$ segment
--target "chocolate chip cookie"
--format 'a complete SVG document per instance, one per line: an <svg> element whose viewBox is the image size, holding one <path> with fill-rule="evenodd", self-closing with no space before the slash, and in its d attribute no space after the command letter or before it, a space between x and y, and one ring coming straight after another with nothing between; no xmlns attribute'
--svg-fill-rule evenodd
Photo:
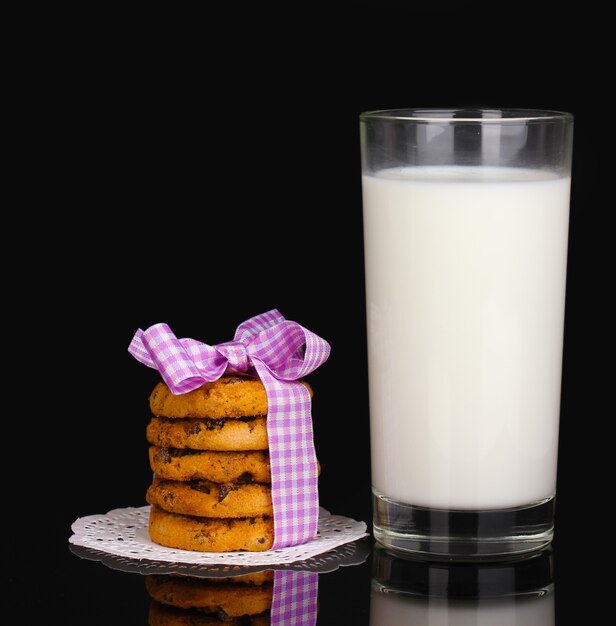
<svg viewBox="0 0 616 626"><path fill-rule="evenodd" d="M273 545L274 535L273 517L265 517L228 519L197 517L168 512L156 506L152 506L148 526L150 538L155 542L168 547L205 552L252 551L259 552L268 550Z"/></svg>
<svg viewBox="0 0 616 626"><path fill-rule="evenodd" d="M231 483L217 483L203 480L187 481L155 480L148 489L146 495L147 502L169 512L202 517L215 518L241 518L271 516L273 512L270 485L256 483L246 484Z"/></svg>
<svg viewBox="0 0 616 626"><path fill-rule="evenodd" d="M234 482L242 484L254 482L263 483L270 483L271 479L270 472L269 453L265 450L249 451L204 451L151 446L149 450L150 467L155 474L161 478L171 480L189 481L196 480L208 480L221 483Z"/></svg>
<svg viewBox="0 0 616 626"><path fill-rule="evenodd" d="M150 408L153 415L171 418L195 418L206 417L215 419L244 417L248 416L257 417L266 417L268 410L268 405L265 387L259 379L240 376L231 376L225 375L212 383L207 383L192 391L184 394L174 395L162 381L156 386L150 396ZM304 382L304 384L312 394L310 386Z"/></svg>

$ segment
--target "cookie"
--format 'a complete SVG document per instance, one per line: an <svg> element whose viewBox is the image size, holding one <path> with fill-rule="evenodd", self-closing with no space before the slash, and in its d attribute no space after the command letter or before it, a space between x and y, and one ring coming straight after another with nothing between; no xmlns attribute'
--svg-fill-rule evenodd
<svg viewBox="0 0 616 626"><path fill-rule="evenodd" d="M159 575L149 575L145 579L146 588L151 598L163 604L185 609L198 608L206 612L217 614L223 611L226 616L235 617L246 615L257 615L271 609L273 584L269 582L260 585L234 584L211 582L196 578L181 576Z"/></svg>
<svg viewBox="0 0 616 626"><path fill-rule="evenodd" d="M265 551L271 548L274 538L274 526L272 517L262 517L238 519L226 519L206 518L183 515L168 512L156 506L151 506L148 528L150 538L154 542L167 547L206 552L250 551L257 552Z"/></svg>
<svg viewBox="0 0 616 626"><path fill-rule="evenodd" d="M165 511L187 515L211 518L243 518L269 516L273 515L270 485L255 483L250 484L226 483L221 484L208 481L181 481L155 480L146 491L146 500L149 504L156 505Z"/></svg>
<svg viewBox="0 0 616 626"><path fill-rule="evenodd" d="M268 449L268 441L265 417L254 417L207 419L172 419L160 417L152 417L146 429L146 435L148 442L159 447L184 448L199 450L230 451L263 450Z"/></svg>
<svg viewBox="0 0 616 626"><path fill-rule="evenodd" d="M232 482L247 483L253 482L264 483L271 483L269 456L268 451L200 451L196 450L151 446L149 450L149 458L152 471L161 478L171 480L189 481L194 480L208 480L220 483Z"/></svg>
<svg viewBox="0 0 616 626"><path fill-rule="evenodd" d="M149 626L238 626L270 626L270 613L266 612L260 615L250 616L245 616L238 618L231 618L222 613L216 616L202 611L198 609L187 610L161 604L153 600L150 605L148 616L148 622Z"/></svg>
<svg viewBox="0 0 616 626"><path fill-rule="evenodd" d="M223 376L219 379L210 383L206 383L193 391L183 394L173 395L167 386L162 382L158 383L152 392L149 399L151 412L157 417L180 418L198 418L207 417L216 419L223 418L233 418L250 416L255 417L263 417L267 415L268 405L264 385L259 379L239 376ZM304 384L312 394L310 386L304 382Z"/></svg>

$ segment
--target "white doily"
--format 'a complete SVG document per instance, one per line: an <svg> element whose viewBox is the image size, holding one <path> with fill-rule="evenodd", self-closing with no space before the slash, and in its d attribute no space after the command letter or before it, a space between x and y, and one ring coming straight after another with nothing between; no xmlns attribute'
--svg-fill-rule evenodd
<svg viewBox="0 0 616 626"><path fill-rule="evenodd" d="M317 537L313 540L302 545L261 552L239 552L207 553L169 548L153 543L148 536L148 525L150 505L136 508L132 507L112 510L105 514L92 515L77 519L71 527L74 534L69 538L69 543L132 559L140 559L207 565L264 565L287 564L307 559L368 535L366 523L341 516L333 515L321 507Z"/></svg>

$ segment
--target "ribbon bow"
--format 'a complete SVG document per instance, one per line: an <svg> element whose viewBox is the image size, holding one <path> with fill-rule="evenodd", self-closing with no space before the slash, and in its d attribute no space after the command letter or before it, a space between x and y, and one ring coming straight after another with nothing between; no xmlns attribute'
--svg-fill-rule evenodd
<svg viewBox="0 0 616 626"><path fill-rule="evenodd" d="M327 360L330 352L330 345L324 340L295 322L287 320L275 309L249 319L238 326L233 340L212 346L190 338L178 339L166 323L157 324L144 331L138 330L129 347L129 352L141 363L158 370L173 394L184 394L201 386L206 382L212 382L220 378L224 373L235 374L260 375L259 370L265 368L276 380L291 381L306 376Z"/></svg>
<svg viewBox="0 0 616 626"><path fill-rule="evenodd" d="M296 381L313 371L328 359L331 346L324 340L295 322L287 320L275 309L249 319L238 326L233 340L211 346L190 338L178 339L166 323L157 324L144 331L139 329L130 343L129 353L142 363L158 371L173 394L183 394L216 380L226 373L256 376L264 383L268 401L267 427L271 473L271 486L274 517L274 548L301 544L316 537L318 520L317 464L313 440L310 394L304 385Z"/></svg>

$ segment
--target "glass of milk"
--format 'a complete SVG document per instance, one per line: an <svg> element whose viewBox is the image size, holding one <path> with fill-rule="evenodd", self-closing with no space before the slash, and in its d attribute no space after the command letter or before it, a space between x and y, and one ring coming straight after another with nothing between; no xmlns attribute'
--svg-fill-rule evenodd
<svg viewBox="0 0 616 626"><path fill-rule="evenodd" d="M518 560L490 563L431 562L396 558L375 547L372 563L373 574L370 607L370 626L555 626L555 611L552 555L549 548Z"/></svg>
<svg viewBox="0 0 616 626"><path fill-rule="evenodd" d="M366 112L360 116L361 138L373 504L373 532L378 543L403 553L421 553L432 558L488 559L537 550L547 545L553 537L560 399L573 122L571 113L539 110L445 109L405 109Z"/></svg>

